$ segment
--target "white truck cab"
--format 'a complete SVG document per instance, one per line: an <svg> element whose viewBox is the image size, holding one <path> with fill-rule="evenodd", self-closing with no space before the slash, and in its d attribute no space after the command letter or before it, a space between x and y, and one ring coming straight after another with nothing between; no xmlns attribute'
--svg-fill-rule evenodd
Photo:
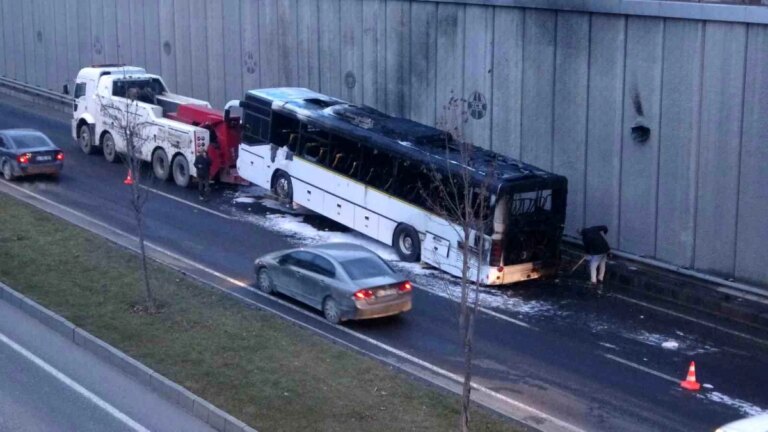
<svg viewBox="0 0 768 432"><path fill-rule="evenodd" d="M136 112L140 122L147 125L143 134L151 138L137 143L140 159L151 163L155 176L162 180L172 178L179 186L186 187L196 173L193 163L198 148L207 148L210 141L209 130L173 119L180 105L197 105L210 108L208 102L171 93L160 76L149 74L142 68L133 66L111 65L101 65L82 68L75 79L72 127L72 135L85 154L92 154L96 148L100 148L108 162L118 162L120 154L127 152L122 130L110 118L103 106L108 106L110 110L119 110L127 108L128 104L135 101L136 105L132 110Z"/></svg>

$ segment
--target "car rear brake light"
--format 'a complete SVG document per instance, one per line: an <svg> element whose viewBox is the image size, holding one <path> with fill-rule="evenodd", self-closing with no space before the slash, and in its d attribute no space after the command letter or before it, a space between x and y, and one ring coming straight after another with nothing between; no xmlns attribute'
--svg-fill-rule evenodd
<svg viewBox="0 0 768 432"><path fill-rule="evenodd" d="M363 289L356 291L353 296L354 300L364 300L374 298L374 295L375 296L373 291L369 289Z"/></svg>
<svg viewBox="0 0 768 432"><path fill-rule="evenodd" d="M491 247L489 264L492 266L500 266L501 262L502 254L502 244L501 240L496 239L492 240Z"/></svg>
<svg viewBox="0 0 768 432"><path fill-rule="evenodd" d="M31 153L24 153L26 154L19 155L17 158L18 163L25 164L26 164L30 161L31 155Z"/></svg>
<svg viewBox="0 0 768 432"><path fill-rule="evenodd" d="M398 291L401 293L406 293L412 291L412 285L409 281L405 281L407 282L403 282L398 288Z"/></svg>
<svg viewBox="0 0 768 432"><path fill-rule="evenodd" d="M57 152L55 158L58 161L62 161L64 160L64 156L63 152Z"/></svg>

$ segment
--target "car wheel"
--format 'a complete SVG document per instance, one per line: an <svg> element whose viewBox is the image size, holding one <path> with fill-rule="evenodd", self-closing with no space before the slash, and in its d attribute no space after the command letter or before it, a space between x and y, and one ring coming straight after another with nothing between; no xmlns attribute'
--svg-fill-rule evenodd
<svg viewBox="0 0 768 432"><path fill-rule="evenodd" d="M323 313L326 320L334 324L337 324L341 322L341 314L336 301L331 297L327 297L323 304Z"/></svg>
<svg viewBox="0 0 768 432"><path fill-rule="evenodd" d="M268 271L265 267L261 267L258 271L257 277L258 287L260 290L266 294L270 294L274 293L274 285Z"/></svg>
<svg viewBox="0 0 768 432"><path fill-rule="evenodd" d="M93 139L90 126L87 124L83 124L79 129L78 138L78 142L81 149L84 153L88 155L92 154L94 150Z"/></svg>
<svg viewBox="0 0 768 432"><path fill-rule="evenodd" d="M167 181L169 178L171 173L171 169L168 157L166 152L162 149L157 149L152 156L152 164L153 172L156 178L162 181Z"/></svg>
<svg viewBox="0 0 768 432"><path fill-rule="evenodd" d="M117 153L114 138L110 133L106 133L102 140L102 148L105 159L110 163L114 163L117 162Z"/></svg>
<svg viewBox="0 0 768 432"><path fill-rule="evenodd" d="M272 189L273 193L277 196L280 201L285 203L289 205L293 202L293 197L292 182L290 177L287 173L283 172L277 172L274 177L272 183Z"/></svg>
<svg viewBox="0 0 768 432"><path fill-rule="evenodd" d="M409 262L418 262L420 258L420 249L421 251L420 239L417 231L412 226L405 224L397 226L393 236L393 246L395 249L397 254L402 261Z"/></svg>
<svg viewBox="0 0 768 432"><path fill-rule="evenodd" d="M2 165L2 172L4 179L8 181L13 181L14 177L10 163L8 161L4 161Z"/></svg>
<svg viewBox="0 0 768 432"><path fill-rule="evenodd" d="M188 187L190 183L190 176L189 165L186 158L182 154L173 159L172 166L172 172L174 181L177 186L184 188Z"/></svg>

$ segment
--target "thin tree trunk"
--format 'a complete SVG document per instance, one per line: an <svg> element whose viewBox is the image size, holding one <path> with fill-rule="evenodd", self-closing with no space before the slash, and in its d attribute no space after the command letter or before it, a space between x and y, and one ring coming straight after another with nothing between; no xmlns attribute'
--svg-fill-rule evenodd
<svg viewBox="0 0 768 432"><path fill-rule="evenodd" d="M134 209L136 218L138 233L141 258L141 264L142 274L145 290L145 296L146 306L149 313L155 312L155 302L149 279L145 243L144 227L143 212L141 206L138 185L138 178L136 178L136 183L132 186L134 202Z"/></svg>
<svg viewBox="0 0 768 432"><path fill-rule="evenodd" d="M469 263L469 231L466 227L464 230L464 241L462 271L462 293L460 319L462 346L464 357L464 372L462 392L460 423L460 430L463 432L469 431L469 412L471 392L471 381L472 373L471 369L472 359L471 332L472 324L469 305L469 272L470 268Z"/></svg>

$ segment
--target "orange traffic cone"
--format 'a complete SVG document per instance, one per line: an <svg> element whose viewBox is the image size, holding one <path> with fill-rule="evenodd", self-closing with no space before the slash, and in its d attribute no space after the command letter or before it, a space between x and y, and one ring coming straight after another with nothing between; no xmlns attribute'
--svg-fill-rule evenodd
<svg viewBox="0 0 768 432"><path fill-rule="evenodd" d="M696 380L695 362L691 361L688 371L686 379L680 384L683 388L694 391L698 391L701 386Z"/></svg>
<svg viewBox="0 0 768 432"><path fill-rule="evenodd" d="M127 185L132 185L133 183L132 174L131 176L131 171L129 168L128 173L126 179L124 180L124 184Z"/></svg>

